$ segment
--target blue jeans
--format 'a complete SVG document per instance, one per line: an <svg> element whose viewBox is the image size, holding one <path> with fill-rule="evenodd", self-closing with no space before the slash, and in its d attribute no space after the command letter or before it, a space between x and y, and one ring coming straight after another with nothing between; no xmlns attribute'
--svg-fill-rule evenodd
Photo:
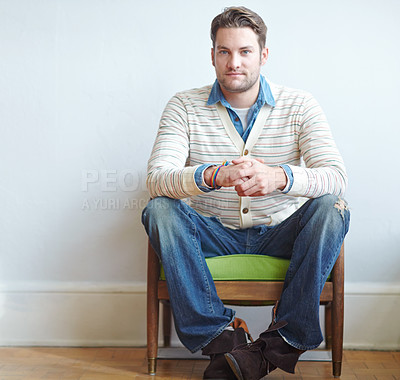
<svg viewBox="0 0 400 380"><path fill-rule="evenodd" d="M309 200L291 216L278 225L272 226L261 225L246 229L235 230L223 226L216 217L205 217L180 200L161 197L151 200L143 212L142 220L151 243L162 263L164 268L177 335L181 341L192 353L204 347L220 334L233 321L235 313L232 309L225 307L217 294L214 283L205 261L205 257L243 253L261 254L289 259L291 260L286 276L283 291L276 313L275 321L286 320L289 324L278 331L290 345L302 350L317 348L323 340L319 322L319 298L325 282L340 252L341 245L348 230L350 214L344 201L330 194L322 197Z"/></svg>

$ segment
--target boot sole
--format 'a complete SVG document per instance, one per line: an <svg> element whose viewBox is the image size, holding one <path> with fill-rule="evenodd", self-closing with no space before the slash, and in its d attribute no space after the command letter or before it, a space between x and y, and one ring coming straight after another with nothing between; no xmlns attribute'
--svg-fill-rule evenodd
<svg viewBox="0 0 400 380"><path fill-rule="evenodd" d="M225 358L227 361L230 367L237 378L239 380L245 380L242 374L239 366L235 359L231 354L227 353L226 355L225 353Z"/></svg>

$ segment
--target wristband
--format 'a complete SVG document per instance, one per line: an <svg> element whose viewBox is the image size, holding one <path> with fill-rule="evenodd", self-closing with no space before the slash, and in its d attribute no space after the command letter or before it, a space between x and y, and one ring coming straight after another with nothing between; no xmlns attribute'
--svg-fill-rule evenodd
<svg viewBox="0 0 400 380"><path fill-rule="evenodd" d="M221 168L221 167L229 165L229 161L224 161L222 165L219 166L215 169L214 170L211 176L211 187L216 188L218 187L216 183L216 179L219 171Z"/></svg>

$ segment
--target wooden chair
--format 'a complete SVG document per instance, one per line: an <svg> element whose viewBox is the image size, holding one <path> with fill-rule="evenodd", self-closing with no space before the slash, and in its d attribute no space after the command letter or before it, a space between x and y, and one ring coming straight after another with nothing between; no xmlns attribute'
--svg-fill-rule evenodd
<svg viewBox="0 0 400 380"><path fill-rule="evenodd" d="M344 250L343 245L331 274L331 281L326 282L320 298L321 304L325 305L325 340L327 349L332 349L332 368L334 377L340 377L342 364L344 305ZM171 313L169 305L169 297L166 282L160 279L160 265L158 257L149 242L148 247L148 271L147 294L147 346L148 368L149 374L155 374L158 348L159 305L160 301L164 303L163 312L164 345L169 346L171 325ZM228 304L240 304L240 302L249 302L253 305L263 305L267 301L279 301L284 281L240 281L215 281L216 289L221 300Z"/></svg>

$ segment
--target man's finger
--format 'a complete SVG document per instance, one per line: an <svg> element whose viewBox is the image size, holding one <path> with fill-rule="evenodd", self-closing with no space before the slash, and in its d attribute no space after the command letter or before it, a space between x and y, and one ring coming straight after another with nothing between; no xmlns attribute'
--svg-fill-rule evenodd
<svg viewBox="0 0 400 380"><path fill-rule="evenodd" d="M250 162L250 164L252 160L253 162L253 159L248 157L243 156L237 159L232 160L232 163L236 165L246 162Z"/></svg>

